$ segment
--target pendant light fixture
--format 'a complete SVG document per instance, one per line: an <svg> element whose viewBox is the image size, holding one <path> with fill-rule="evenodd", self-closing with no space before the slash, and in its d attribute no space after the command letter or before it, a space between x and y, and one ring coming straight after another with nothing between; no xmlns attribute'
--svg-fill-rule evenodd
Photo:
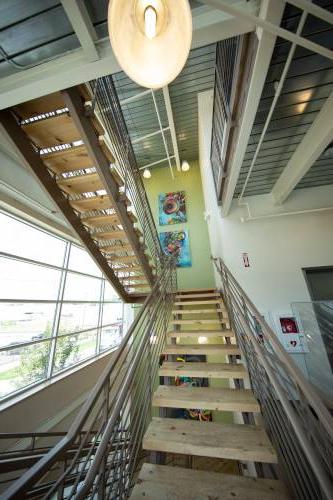
<svg viewBox="0 0 333 500"><path fill-rule="evenodd" d="M190 166L188 162L185 160L183 160L181 166L181 170L184 172L186 172L190 170Z"/></svg>
<svg viewBox="0 0 333 500"><path fill-rule="evenodd" d="M190 49L192 37L192 22L191 11L188 0L109 0L108 21L109 34L112 47L119 64L126 74L135 82L141 86L154 89L162 88L175 79L185 65Z"/></svg>
<svg viewBox="0 0 333 500"><path fill-rule="evenodd" d="M149 169L147 168L145 168L143 173L143 177L147 179L151 178L151 173Z"/></svg>

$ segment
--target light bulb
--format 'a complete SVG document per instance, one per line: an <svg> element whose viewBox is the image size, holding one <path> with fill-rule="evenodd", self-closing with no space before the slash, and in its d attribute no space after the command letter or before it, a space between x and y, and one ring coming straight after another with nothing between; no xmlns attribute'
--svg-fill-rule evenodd
<svg viewBox="0 0 333 500"><path fill-rule="evenodd" d="M145 34L147 38L152 39L156 36L157 14L155 9L150 5L145 9L144 14L144 26Z"/></svg>
<svg viewBox="0 0 333 500"><path fill-rule="evenodd" d="M143 177L147 179L151 178L151 173L149 169L147 167L145 170L144 168Z"/></svg>
<svg viewBox="0 0 333 500"><path fill-rule="evenodd" d="M181 169L184 172L186 172L190 170L190 166L188 162L185 160L182 162Z"/></svg>

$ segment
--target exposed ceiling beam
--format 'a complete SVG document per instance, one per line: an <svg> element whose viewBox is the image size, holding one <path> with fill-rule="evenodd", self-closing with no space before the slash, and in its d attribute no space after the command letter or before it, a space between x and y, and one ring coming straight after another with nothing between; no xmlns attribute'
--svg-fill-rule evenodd
<svg viewBox="0 0 333 500"><path fill-rule="evenodd" d="M210 5L215 8L223 11L246 21L254 23L257 26L274 35L303 47L328 59L333 61L333 51L325 47L293 33L275 24L253 14L237 8L230 4L224 0L204 0L206 4Z"/></svg>
<svg viewBox="0 0 333 500"><path fill-rule="evenodd" d="M275 44L276 37L270 33L261 29L257 31L258 39L258 44L250 80L247 97L241 122L238 125L238 131L237 142L234 150L235 152L231 161L223 195L222 204L222 215L225 216L229 213L239 175L256 114L262 92L266 78ZM263 0L259 16L262 18L278 25L281 21L284 7L284 2L278 2L275 0Z"/></svg>
<svg viewBox="0 0 333 500"><path fill-rule="evenodd" d="M328 23L333 24L333 15L330 11L315 4L310 1L306 0L288 0L288 3L290 3L296 6L304 11L309 14L311 14L316 17L323 20Z"/></svg>
<svg viewBox="0 0 333 500"><path fill-rule="evenodd" d="M99 60L99 55L95 43L97 40L97 35L94 27L91 21L89 14L83 1L81 0L61 0L62 5L79 41L87 60L91 62Z"/></svg>
<svg viewBox="0 0 333 500"><path fill-rule="evenodd" d="M333 139L333 94L332 92L301 142L287 164L285 168L272 189L272 195L278 204L282 204L290 194L298 183L308 171L314 163Z"/></svg>
<svg viewBox="0 0 333 500"><path fill-rule="evenodd" d="M176 132L172 108L168 85L163 88L163 95L166 108L167 115L170 131L173 149L177 170L179 171L181 170L179 152Z"/></svg>
<svg viewBox="0 0 333 500"><path fill-rule="evenodd" d="M84 52L83 48L63 55L58 58L29 69L13 74L0 80L0 109L16 105L20 103L91 80L120 71L121 69L113 53L108 39L96 41L96 46L99 56L99 60L93 61L88 61ZM254 23L235 18L221 11L205 7L193 18L193 27L192 48L196 48L210 44L220 40L248 32L254 30ZM248 2L242 1L232 2L238 5L240 9L246 9L255 12L257 3L255 0Z"/></svg>

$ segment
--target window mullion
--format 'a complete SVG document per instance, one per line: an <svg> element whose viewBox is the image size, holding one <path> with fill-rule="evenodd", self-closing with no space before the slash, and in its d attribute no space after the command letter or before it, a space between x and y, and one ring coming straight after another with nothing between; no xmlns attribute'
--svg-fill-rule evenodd
<svg viewBox="0 0 333 500"><path fill-rule="evenodd" d="M101 341L102 325L103 307L104 301L105 285L105 281L102 277L101 284L100 295L99 308L98 323L97 334L96 353L97 355L100 351Z"/></svg>
<svg viewBox="0 0 333 500"><path fill-rule="evenodd" d="M64 256L63 269L61 273L60 283L59 287L55 313L52 331L52 337L50 351L49 361L48 365L47 378L51 378L53 371L55 358L56 348L56 342L60 321L62 307L64 295L66 281L68 269L69 258L71 246L71 242L67 242Z"/></svg>

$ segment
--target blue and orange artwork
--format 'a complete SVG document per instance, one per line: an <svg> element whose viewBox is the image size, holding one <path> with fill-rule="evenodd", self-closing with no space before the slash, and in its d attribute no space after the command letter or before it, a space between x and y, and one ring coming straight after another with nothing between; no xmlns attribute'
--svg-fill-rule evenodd
<svg viewBox="0 0 333 500"><path fill-rule="evenodd" d="M187 221L186 207L185 200L185 191L179 191L177 192L163 193L159 194L158 198L159 216L159 225L169 225L174 224L183 223Z"/></svg>
<svg viewBox="0 0 333 500"><path fill-rule="evenodd" d="M163 232L159 233L159 237L162 249L165 255L175 257L177 260L177 267L191 267L192 265L190 252L188 231L173 231L171 232Z"/></svg>

